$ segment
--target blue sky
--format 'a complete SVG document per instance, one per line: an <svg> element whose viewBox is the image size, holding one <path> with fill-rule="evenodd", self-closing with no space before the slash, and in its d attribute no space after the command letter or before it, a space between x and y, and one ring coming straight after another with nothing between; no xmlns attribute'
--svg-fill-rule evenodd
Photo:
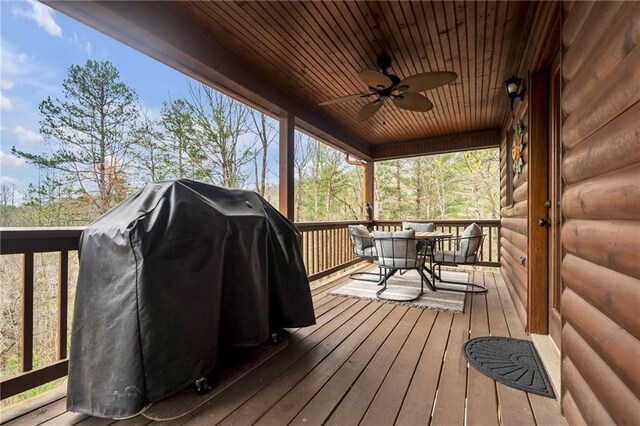
<svg viewBox="0 0 640 426"><path fill-rule="evenodd" d="M121 72L121 80L137 91L141 106L149 111L150 117L158 114L163 101L170 97L175 98L187 92L188 78L176 71L42 4L31 0L23 1L0 1L1 54L0 69L1 83L0 108L0 179L3 184L14 185L18 191L25 191L29 183L37 181L38 169L11 154L12 145L27 152L43 152L46 147L38 133L39 127L38 104L47 97L61 97L62 82L66 77L69 66L73 64L83 64L89 59L111 61Z"/></svg>

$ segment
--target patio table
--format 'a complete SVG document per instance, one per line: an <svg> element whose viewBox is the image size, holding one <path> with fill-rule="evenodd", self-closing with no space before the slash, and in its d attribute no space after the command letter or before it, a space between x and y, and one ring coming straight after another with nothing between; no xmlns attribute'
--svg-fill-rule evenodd
<svg viewBox="0 0 640 426"><path fill-rule="evenodd" d="M436 240L450 238L454 235L452 234L439 231L422 231L418 232L415 232L415 240L422 240L426 241L431 247L432 253L434 248ZM429 267L425 267L421 272L421 273L426 281L427 287L432 291L438 291L434 285L429 278L425 273L425 269L435 278L434 271ZM383 285L385 281L394 275L400 268L389 269L389 270L385 275L385 277L378 282L378 285Z"/></svg>

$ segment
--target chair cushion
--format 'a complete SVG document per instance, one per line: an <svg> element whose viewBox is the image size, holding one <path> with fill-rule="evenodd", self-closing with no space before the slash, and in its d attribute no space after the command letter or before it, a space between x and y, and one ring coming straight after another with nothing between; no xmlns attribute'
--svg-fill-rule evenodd
<svg viewBox="0 0 640 426"><path fill-rule="evenodd" d="M418 262L415 235L415 230L406 230L408 231L386 232L374 232L373 235L378 256L378 262L381 267L396 268L415 268Z"/></svg>
<svg viewBox="0 0 640 426"><path fill-rule="evenodd" d="M416 231L417 232L433 232L435 229L435 224L433 223L427 223L407 222L402 222L402 228L403 230L407 228L408 227Z"/></svg>
<svg viewBox="0 0 640 426"><path fill-rule="evenodd" d="M466 253L468 257L476 255L477 252L480 247L480 243L482 238L482 228L475 223L473 223L463 230L461 237L465 238L461 240L460 249L462 253Z"/></svg>
<svg viewBox="0 0 640 426"><path fill-rule="evenodd" d="M476 261L476 254L469 256L465 259L463 251L437 251L433 253L433 261L437 263L450 263L454 264L475 263Z"/></svg>
<svg viewBox="0 0 640 426"><path fill-rule="evenodd" d="M356 254L360 257L373 260L377 260L377 254L375 246L370 246L360 250L356 248Z"/></svg>
<svg viewBox="0 0 640 426"><path fill-rule="evenodd" d="M356 252L364 250L365 248L374 246L374 243L370 233L365 225L348 225L348 231L356 250Z"/></svg>

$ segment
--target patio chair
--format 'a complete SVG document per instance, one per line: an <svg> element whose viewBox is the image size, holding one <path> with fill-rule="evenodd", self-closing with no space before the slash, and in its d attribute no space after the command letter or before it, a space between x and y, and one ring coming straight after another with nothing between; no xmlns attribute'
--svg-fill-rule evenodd
<svg viewBox="0 0 640 426"><path fill-rule="evenodd" d="M362 225L348 225L348 231L352 245L352 251L355 256L364 260L372 261L377 261L377 254L373 239L366 226ZM354 280L373 282L379 283L382 279L381 268L378 273L364 272L358 272L350 274L349 277ZM370 278L374 276L378 277L376 279Z"/></svg>
<svg viewBox="0 0 640 426"><path fill-rule="evenodd" d="M411 229L417 232L431 232L435 231L435 224L432 222L424 223L418 222L402 221L402 230L406 230ZM427 256L431 256L432 249L431 245L428 245L427 250ZM401 271L401 275L403 275L405 271Z"/></svg>
<svg viewBox="0 0 640 426"><path fill-rule="evenodd" d="M407 302L419 299L423 293L426 278L424 272L426 255L428 245L426 241L415 239L415 230L407 230L409 231L387 232L375 232L373 236L378 257L378 266L386 271L382 280L383 288L376 293L379 299ZM387 290L387 280L398 271L405 271L407 270L417 270L420 277L420 287L419 291L405 297L392 297L384 294Z"/></svg>
<svg viewBox="0 0 640 426"><path fill-rule="evenodd" d="M449 287L437 287L434 279L434 285L436 289L440 290L470 293L484 293L488 290L485 286L473 283L464 283L442 280L441 267L446 266L456 267L462 265L475 265L478 260L478 252L482 245L485 237L482 233L482 229L475 223L473 223L465 229L460 237L456 237L441 239L437 242L438 247L434 251L432 256L433 270L434 275L440 282L449 284ZM448 243L454 250L444 250L444 245ZM450 288L454 285L464 286L464 288ZM436 274L436 267L439 272Z"/></svg>
<svg viewBox="0 0 640 426"><path fill-rule="evenodd" d="M402 230L408 230L408 227L409 228L417 232L431 232L435 230L435 225L433 222L427 223L412 222L408 221L403 221L402 224Z"/></svg>

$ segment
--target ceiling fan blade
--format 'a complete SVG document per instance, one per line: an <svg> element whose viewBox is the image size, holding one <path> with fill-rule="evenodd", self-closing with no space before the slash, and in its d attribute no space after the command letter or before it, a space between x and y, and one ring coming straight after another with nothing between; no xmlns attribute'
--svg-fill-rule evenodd
<svg viewBox="0 0 640 426"><path fill-rule="evenodd" d="M363 70L359 74L360 79L369 87L375 88L379 88L383 89L392 86L393 82L389 77L377 71L371 70Z"/></svg>
<svg viewBox="0 0 640 426"><path fill-rule="evenodd" d="M349 101L350 100L354 100L370 96L372 94L367 93L363 93L363 94L350 95L337 98L326 101L319 104L321 106L329 105L341 102Z"/></svg>
<svg viewBox="0 0 640 426"><path fill-rule="evenodd" d="M413 111L424 112L431 110L433 106L432 102L424 96L416 93L406 93L396 96L393 100L394 104L398 107L402 109Z"/></svg>
<svg viewBox="0 0 640 426"><path fill-rule="evenodd" d="M379 110L383 103L384 102L380 100L376 100L363 106L358 113L357 117L358 121L364 121L372 116Z"/></svg>
<svg viewBox="0 0 640 426"><path fill-rule="evenodd" d="M398 86L399 92L406 92L415 93L433 89L452 82L456 80L458 76L455 72L447 71L440 71L436 72L430 72L413 75L401 80ZM404 86L408 87L404 90L399 90Z"/></svg>

